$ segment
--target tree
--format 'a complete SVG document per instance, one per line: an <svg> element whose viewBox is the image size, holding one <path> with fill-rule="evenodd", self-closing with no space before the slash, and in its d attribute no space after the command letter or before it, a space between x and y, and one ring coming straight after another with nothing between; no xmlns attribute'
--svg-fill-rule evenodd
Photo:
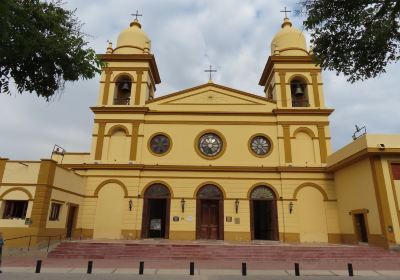
<svg viewBox="0 0 400 280"><path fill-rule="evenodd" d="M19 93L28 92L34 92L48 101L56 92L62 90L66 81L75 81L80 78L87 79L93 78L99 70L100 62L96 55L94 50L88 47L88 43L84 39L85 35L80 31L82 26L75 16L75 12L63 8L63 3L58 0L53 1L27 0L0 0L0 93L11 93L10 84L13 80Z"/></svg>
<svg viewBox="0 0 400 280"><path fill-rule="evenodd" d="M387 65L400 59L400 0L302 0L300 4L299 12L304 13L307 17L303 24L305 28L311 33L311 41L315 58L322 68L330 70L336 70L337 74L341 73L345 75L350 82L372 78L384 72Z"/></svg>

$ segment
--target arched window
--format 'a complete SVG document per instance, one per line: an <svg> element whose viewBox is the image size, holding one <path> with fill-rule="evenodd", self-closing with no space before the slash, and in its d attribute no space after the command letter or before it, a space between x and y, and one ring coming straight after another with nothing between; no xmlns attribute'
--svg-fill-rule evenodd
<svg viewBox="0 0 400 280"><path fill-rule="evenodd" d="M145 192L145 197L148 198L168 198L170 197L170 193L168 188L162 184L158 183L151 185Z"/></svg>
<svg viewBox="0 0 400 280"><path fill-rule="evenodd" d="M217 187L213 185L209 184L204 186L198 191L197 196L198 198L203 199L221 199L223 196L221 192L218 187Z"/></svg>
<svg viewBox="0 0 400 280"><path fill-rule="evenodd" d="M251 195L250 194L251 199L257 199L270 200L274 200L275 198L274 192L269 188L265 186L258 186L252 190Z"/></svg>
<svg viewBox="0 0 400 280"><path fill-rule="evenodd" d="M303 80L299 78L295 78L297 79L292 80L290 84L291 88L292 106L293 107L308 107L310 106L307 88L307 83Z"/></svg>
<svg viewBox="0 0 400 280"><path fill-rule="evenodd" d="M123 76L119 77L116 83L114 99L114 105L129 105L130 103L131 91L132 85L132 81L130 77L126 76Z"/></svg>

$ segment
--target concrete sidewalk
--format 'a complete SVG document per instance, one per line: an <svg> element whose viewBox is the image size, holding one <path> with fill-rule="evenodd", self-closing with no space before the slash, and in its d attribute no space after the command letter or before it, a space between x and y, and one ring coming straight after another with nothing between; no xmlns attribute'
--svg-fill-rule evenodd
<svg viewBox="0 0 400 280"><path fill-rule="evenodd" d="M53 274L62 275L66 274L83 275L87 275L86 268L66 267L61 268L49 267L42 267L40 274ZM195 269L195 275L200 276L241 276L241 270L237 269ZM354 272L354 276L372 277L377 278L393 277L400 278L400 271L388 270L359 270ZM92 273L98 275L129 275L133 276L139 274L138 269L132 268L94 268ZM189 269L159 269L149 268L144 270L144 275L185 276L189 276ZM294 270L247 270L247 276L266 276L289 277L294 276ZM348 277L348 270L300 270L301 276L311 276L315 277L322 276L339 276ZM19 274L30 275L30 276L35 275L35 267L2 267L3 274L0 274L0 279L5 279L5 274L10 276Z"/></svg>

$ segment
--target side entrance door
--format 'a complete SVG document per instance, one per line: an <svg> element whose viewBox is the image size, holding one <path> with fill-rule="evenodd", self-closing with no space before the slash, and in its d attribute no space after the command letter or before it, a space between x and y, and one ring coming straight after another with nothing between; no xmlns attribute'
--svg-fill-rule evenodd
<svg viewBox="0 0 400 280"><path fill-rule="evenodd" d="M76 211L77 213L77 207L75 206L70 205L69 208L67 219L66 233L66 237L68 238L71 238L72 236L75 223Z"/></svg>
<svg viewBox="0 0 400 280"><path fill-rule="evenodd" d="M364 219L364 214L360 213L362 214L356 214L354 215L356 228L358 241L367 243L368 241L368 236L366 226L365 217Z"/></svg>

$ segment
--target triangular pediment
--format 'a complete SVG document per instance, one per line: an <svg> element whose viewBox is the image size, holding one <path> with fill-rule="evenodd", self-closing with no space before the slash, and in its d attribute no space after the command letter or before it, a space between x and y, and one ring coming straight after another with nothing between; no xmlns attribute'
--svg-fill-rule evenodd
<svg viewBox="0 0 400 280"><path fill-rule="evenodd" d="M244 92L223 86L211 83L207 84L203 85L178 92L157 98L149 102L150 103L160 105L171 105L175 106L188 105L186 106L194 105L199 106L203 105L207 106L220 105L224 106L226 105L235 106L240 105L245 106L273 104L275 104L266 98L256 95Z"/></svg>

